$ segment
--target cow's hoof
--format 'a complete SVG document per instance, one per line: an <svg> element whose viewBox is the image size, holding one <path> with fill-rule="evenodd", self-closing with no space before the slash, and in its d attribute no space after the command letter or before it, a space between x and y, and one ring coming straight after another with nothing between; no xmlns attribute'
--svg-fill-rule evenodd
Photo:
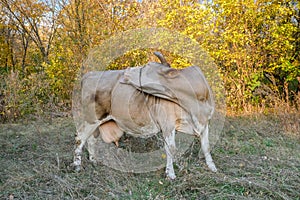
<svg viewBox="0 0 300 200"><path fill-rule="evenodd" d="M213 172L217 172L217 169L214 163L209 163L208 165L209 169Z"/></svg>
<svg viewBox="0 0 300 200"><path fill-rule="evenodd" d="M93 166L97 166L98 162L92 157L90 157L89 160L92 164Z"/></svg>
<svg viewBox="0 0 300 200"><path fill-rule="evenodd" d="M176 179L176 175L174 174L166 174L166 179L172 181Z"/></svg>
<svg viewBox="0 0 300 200"><path fill-rule="evenodd" d="M79 165L75 165L77 164L73 163L70 165L72 169L76 172L80 172L81 170L81 166Z"/></svg>
<svg viewBox="0 0 300 200"><path fill-rule="evenodd" d="M74 172L80 172L81 171L81 167L79 166L75 166L74 170L76 171Z"/></svg>

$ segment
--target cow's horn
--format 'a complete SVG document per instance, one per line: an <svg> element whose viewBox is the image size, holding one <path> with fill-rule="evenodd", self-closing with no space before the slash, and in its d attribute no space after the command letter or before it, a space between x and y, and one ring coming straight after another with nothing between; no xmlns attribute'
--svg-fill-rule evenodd
<svg viewBox="0 0 300 200"><path fill-rule="evenodd" d="M170 67L170 65L166 60L162 54L163 53L158 52L154 52L154 55L157 56L162 64L168 67Z"/></svg>

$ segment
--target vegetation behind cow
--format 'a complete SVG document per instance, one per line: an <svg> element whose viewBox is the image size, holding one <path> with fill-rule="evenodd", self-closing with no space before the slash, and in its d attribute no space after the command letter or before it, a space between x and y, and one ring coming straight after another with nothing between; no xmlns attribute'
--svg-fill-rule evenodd
<svg viewBox="0 0 300 200"><path fill-rule="evenodd" d="M232 112L272 112L283 106L285 110L294 111L299 108L300 96L299 90L300 76L299 48L300 44L300 20L299 3L295 1L239 1L235 0L197 1L105 1L101 0L51 1L22 0L18 1L0 0L1 13L0 18L0 43L1 47L0 68L0 98L1 104L0 111L1 121L18 119L23 116L60 115L65 115L70 110L73 85L79 70L90 49L100 44L105 40L117 33L135 28L154 27L161 27L185 34L199 43L210 55L218 66L225 85L228 109ZM153 59L151 49L140 49L128 53L111 64L110 68L119 68L141 65L148 61ZM179 55L173 55L169 52L163 52L175 68L185 66L190 62Z"/></svg>

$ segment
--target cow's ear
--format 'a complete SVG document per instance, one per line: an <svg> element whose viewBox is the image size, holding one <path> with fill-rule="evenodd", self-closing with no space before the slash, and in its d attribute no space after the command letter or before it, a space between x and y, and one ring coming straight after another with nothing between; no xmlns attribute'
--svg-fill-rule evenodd
<svg viewBox="0 0 300 200"><path fill-rule="evenodd" d="M164 67L165 68L160 69L158 72L158 73L166 78L172 79L173 78L177 78L175 77L179 76L179 71L177 69Z"/></svg>

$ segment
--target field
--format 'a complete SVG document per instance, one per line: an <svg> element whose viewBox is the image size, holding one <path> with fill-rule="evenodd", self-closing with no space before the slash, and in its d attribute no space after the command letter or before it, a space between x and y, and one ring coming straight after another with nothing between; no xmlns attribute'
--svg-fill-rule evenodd
<svg viewBox="0 0 300 200"><path fill-rule="evenodd" d="M79 173L73 172L69 166L72 161L75 129L71 118L57 118L46 121L25 121L21 123L0 125L0 141L1 145L0 162L0 199L146 199L277 199L300 199L300 137L299 118L295 116L281 117L261 116L227 117L221 139L213 149L212 154L219 171L214 173L208 171L203 158L198 158L197 144L178 162L175 169L177 176L175 181L165 180L164 169L154 172L141 174L125 173L114 170L100 164L95 166L88 162L86 153L83 160L84 170Z"/></svg>

